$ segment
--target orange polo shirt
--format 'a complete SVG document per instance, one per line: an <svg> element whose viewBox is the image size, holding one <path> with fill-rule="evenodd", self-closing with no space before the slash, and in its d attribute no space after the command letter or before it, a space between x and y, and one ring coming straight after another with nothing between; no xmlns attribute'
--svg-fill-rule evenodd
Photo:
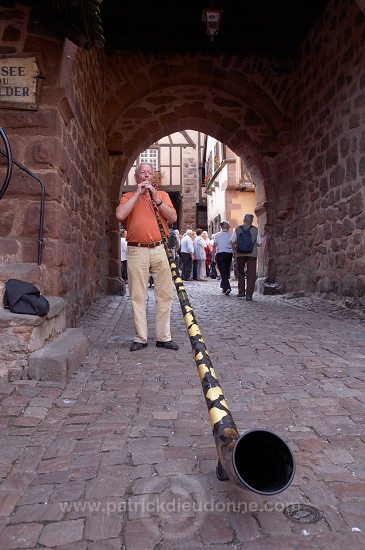
<svg viewBox="0 0 365 550"><path fill-rule="evenodd" d="M127 241L131 242L146 243L156 242L162 239L152 204L150 194L142 194L136 202L134 207L131 212L125 220L124 219L127 231ZM161 200L168 206L175 211L169 196L166 192L158 190L156 194L158 198L157 203ZM121 198L120 205L125 204L134 194L134 192L127 192ZM159 210L160 215L165 231L167 238L169 233L167 222Z"/></svg>

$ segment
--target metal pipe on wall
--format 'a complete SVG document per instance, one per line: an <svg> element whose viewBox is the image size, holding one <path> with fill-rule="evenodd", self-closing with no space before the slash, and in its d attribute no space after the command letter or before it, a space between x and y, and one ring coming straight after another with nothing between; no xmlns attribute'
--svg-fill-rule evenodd
<svg viewBox="0 0 365 550"><path fill-rule="evenodd" d="M3 139L5 145L6 151L0 150L0 154L7 158L7 171L6 176L4 182L0 191L0 199L2 198L6 191L10 182L11 175L12 171L12 165L13 163L18 167L40 183L41 187L41 202L39 222L38 251L38 265L41 265L42 261L42 249L44 244L43 237L44 212L45 192L45 186L42 180L37 176L21 164L14 159L12 157L10 146L6 134L0 126L0 133Z"/></svg>

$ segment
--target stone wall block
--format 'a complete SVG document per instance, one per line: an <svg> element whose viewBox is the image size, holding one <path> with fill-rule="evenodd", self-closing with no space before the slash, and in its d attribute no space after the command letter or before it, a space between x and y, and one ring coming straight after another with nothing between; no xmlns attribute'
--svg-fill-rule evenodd
<svg viewBox="0 0 365 550"><path fill-rule="evenodd" d="M318 221L319 225L322 225L326 223L327 219L326 213L325 210L320 210L318 213Z"/></svg>
<svg viewBox="0 0 365 550"><path fill-rule="evenodd" d="M16 20L21 21L26 19L27 15L27 9L25 9L20 6L16 9L8 9L4 8L1 15L3 21L11 21Z"/></svg>
<svg viewBox="0 0 365 550"><path fill-rule="evenodd" d="M38 164L43 165L47 167L57 167L59 163L57 157L57 139L48 138L43 140L39 140L32 144L29 148L29 156L32 163L38 165Z"/></svg>
<svg viewBox="0 0 365 550"><path fill-rule="evenodd" d="M16 42L20 39L21 35L21 29L18 28L13 25L8 25L4 30L3 34L2 39L5 42Z"/></svg>
<svg viewBox="0 0 365 550"><path fill-rule="evenodd" d="M361 115L358 113L351 113L350 117L349 124L350 129L354 129L359 127L361 123Z"/></svg>
<svg viewBox="0 0 365 550"><path fill-rule="evenodd" d="M62 202L64 181L58 173L54 171L46 171L48 172L43 172L40 176L44 184L45 188L45 201L55 201L59 203Z"/></svg>
<svg viewBox="0 0 365 550"><path fill-rule="evenodd" d="M150 74L146 71L141 71L131 76L130 81L130 83L134 86L135 90L138 90L143 88L146 86L146 82L150 82Z"/></svg>
<svg viewBox="0 0 365 550"><path fill-rule="evenodd" d="M53 340L57 336L65 331L66 327L65 308L64 300L62 298L54 297L47 297L51 304L58 302L62 303L62 307L57 306L59 310L58 313L50 318L47 317L47 321L34 328L31 334L28 345L28 353L41 349L47 341Z"/></svg>
<svg viewBox="0 0 365 550"><path fill-rule="evenodd" d="M362 178L363 177L365 176L365 156L362 156L359 161L359 174Z"/></svg>
<svg viewBox="0 0 365 550"><path fill-rule="evenodd" d="M121 273L121 262L115 259L111 259L109 262L109 276L113 278L115 278L120 277Z"/></svg>
<svg viewBox="0 0 365 550"><path fill-rule="evenodd" d="M0 238L0 255L3 256L3 263L16 263L16 257L20 250L19 242L15 239Z"/></svg>
<svg viewBox="0 0 365 550"><path fill-rule="evenodd" d="M17 169L13 171L13 172L9 186L6 192L6 198L15 197L21 199L22 201L26 198L33 197L33 198L37 197L41 198L41 184L34 178L23 171ZM37 173L28 166L25 167L27 168L43 181L42 174ZM20 203L17 203L18 208Z"/></svg>
<svg viewBox="0 0 365 550"><path fill-rule="evenodd" d="M310 230L314 228L318 223L318 215L319 214L315 213L309 217L306 222L306 226L307 230Z"/></svg>
<svg viewBox="0 0 365 550"><path fill-rule="evenodd" d="M293 253L298 253L302 251L303 247L301 242L299 241L298 241L291 244L291 249ZM286 249L287 249L285 253L289 254L290 253L290 249L287 245Z"/></svg>
<svg viewBox="0 0 365 550"><path fill-rule="evenodd" d="M357 179L357 168L355 159L352 157L346 159L346 182L351 182Z"/></svg>
<svg viewBox="0 0 365 550"><path fill-rule="evenodd" d="M240 128L240 124L237 120L230 118L226 117L221 121L221 125L232 134L233 134Z"/></svg>
<svg viewBox="0 0 365 550"><path fill-rule="evenodd" d="M110 239L109 243L110 251L110 257L113 258L120 256L120 248L121 244L119 231L114 233L113 234Z"/></svg>
<svg viewBox="0 0 365 550"><path fill-rule="evenodd" d="M337 166L338 162L338 147L336 142L335 144L331 146L328 150L326 154L326 168L327 170L333 167L333 166Z"/></svg>
<svg viewBox="0 0 365 550"><path fill-rule="evenodd" d="M362 213L364 209L364 196L362 192L357 192L354 196L350 198L349 205L349 217L351 218Z"/></svg>
<svg viewBox="0 0 365 550"><path fill-rule="evenodd" d="M45 238L59 238L62 236L67 242L67 236L69 235L70 223L69 217L67 213L59 204L51 202L46 202L44 210L44 220L43 233ZM38 219L39 221L40 204L37 202L29 202L25 208L24 223L21 235L36 237L38 236L39 226Z"/></svg>
<svg viewBox="0 0 365 550"><path fill-rule="evenodd" d="M351 184L343 186L341 190L341 194L342 198L346 198L350 197L353 193L353 189Z"/></svg>
<svg viewBox="0 0 365 550"><path fill-rule="evenodd" d="M29 135L33 135L35 128L38 135L43 135L47 136L52 135L57 131L57 114L54 109L48 109L46 110L32 111L2 110L1 116L2 120L2 127L9 129L21 129L22 136Z"/></svg>
<svg viewBox="0 0 365 550"><path fill-rule="evenodd" d="M73 163L71 170L70 178L70 182L71 186L75 193L78 197L82 197L83 195L84 182L81 174L86 174L87 174L87 170L82 167L81 168L81 173L75 165ZM74 206L76 207L76 202Z"/></svg>
<svg viewBox="0 0 365 550"><path fill-rule="evenodd" d="M345 171L343 167L339 165L338 165L331 174L330 177L329 183L331 188L338 187L342 185L345 180Z"/></svg>
<svg viewBox="0 0 365 550"><path fill-rule="evenodd" d="M53 268L47 266L47 268L44 272L42 276L42 294L46 295L59 296L63 296L67 293L67 289L61 287L61 281L58 268ZM66 310L67 308L67 304L65 304Z"/></svg>
<svg viewBox="0 0 365 550"><path fill-rule="evenodd" d="M306 256L302 251L301 253L295 254L292 255L292 260L294 264L299 264L303 262L305 260Z"/></svg>
<svg viewBox="0 0 365 550"><path fill-rule="evenodd" d="M325 156L326 155L322 154L316 156L313 163L313 175L316 176L320 176L323 174L325 165Z"/></svg>
<svg viewBox="0 0 365 550"><path fill-rule="evenodd" d="M357 217L356 222L356 229L361 229L361 230L365 229L365 213Z"/></svg>
<svg viewBox="0 0 365 550"><path fill-rule="evenodd" d="M138 130L134 133L135 139L136 139L140 142L142 142L147 139L148 139L149 135L145 128L141 125Z"/></svg>
<svg viewBox="0 0 365 550"><path fill-rule="evenodd" d="M39 222L37 226L37 236L31 239L25 238L27 239L21 239L21 261L27 263L37 263L38 259L38 240ZM42 256L42 262L44 262Z"/></svg>
<svg viewBox="0 0 365 550"><path fill-rule="evenodd" d="M339 238L343 237L343 227L342 223L332 223L331 230L332 235L333 239Z"/></svg>
<svg viewBox="0 0 365 550"><path fill-rule="evenodd" d="M42 254L42 261L47 267L54 268L62 266L64 262L64 250L63 250L65 246L63 242L57 239L57 240L46 239L43 249Z"/></svg>
<svg viewBox="0 0 365 550"><path fill-rule="evenodd" d="M58 74L60 61L62 53L63 40L58 42L53 39L48 39L35 36L28 36L25 41L24 48L24 52L42 52L42 56L46 77L47 85L58 86Z"/></svg>
<svg viewBox="0 0 365 550"><path fill-rule="evenodd" d="M133 104L135 100L136 89L135 88L131 82L127 82L121 87L123 88L119 89L117 93L118 97L117 104L120 102L118 98L122 98L123 103L125 107L125 108L129 105Z"/></svg>
<svg viewBox="0 0 365 550"><path fill-rule="evenodd" d="M65 183L69 183L71 178L70 177L71 170L72 166L69 155L66 149L64 147L60 152L60 158L59 169Z"/></svg>
<svg viewBox="0 0 365 550"><path fill-rule="evenodd" d="M346 202L342 202L338 204L338 215L339 219L343 219L348 213L348 203Z"/></svg>
<svg viewBox="0 0 365 550"><path fill-rule="evenodd" d="M6 237L10 235L12 231L14 220L14 210L8 210L9 206L9 201L5 201L4 198L0 203L0 234L2 237Z"/></svg>
<svg viewBox="0 0 365 550"><path fill-rule="evenodd" d="M317 227L313 230L312 235L312 245L315 246L316 246L322 243L323 241L323 232L322 228L318 227ZM342 232L341 235L342 237Z"/></svg>

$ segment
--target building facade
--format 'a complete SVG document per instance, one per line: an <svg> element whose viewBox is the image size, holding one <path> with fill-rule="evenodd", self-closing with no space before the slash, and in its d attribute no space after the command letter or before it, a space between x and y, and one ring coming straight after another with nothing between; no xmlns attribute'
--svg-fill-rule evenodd
<svg viewBox="0 0 365 550"><path fill-rule="evenodd" d="M220 230L220 221L227 220L233 228L241 224L245 213L252 213L254 216L254 222L257 226L257 219L255 215L256 205L256 199L255 186L250 175L241 158L239 157L225 145L224 145L208 135L206 140L204 174L205 190L207 197L207 206L209 233L213 234Z"/></svg>

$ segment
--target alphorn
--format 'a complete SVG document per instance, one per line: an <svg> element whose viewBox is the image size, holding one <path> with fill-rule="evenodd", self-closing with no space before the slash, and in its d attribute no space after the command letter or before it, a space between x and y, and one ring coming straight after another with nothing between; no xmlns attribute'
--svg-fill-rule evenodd
<svg viewBox="0 0 365 550"><path fill-rule="evenodd" d="M265 429L253 429L240 436L238 432L219 383L192 308L172 254L168 246L168 241L156 204L150 191L152 203L169 263L171 271L197 367L209 414L209 418L218 455L218 464L216 470L217 479L222 480L229 479L238 484L243 484L246 488L263 495L273 495L284 491L291 483L295 474L295 459L289 447L277 434Z"/></svg>

